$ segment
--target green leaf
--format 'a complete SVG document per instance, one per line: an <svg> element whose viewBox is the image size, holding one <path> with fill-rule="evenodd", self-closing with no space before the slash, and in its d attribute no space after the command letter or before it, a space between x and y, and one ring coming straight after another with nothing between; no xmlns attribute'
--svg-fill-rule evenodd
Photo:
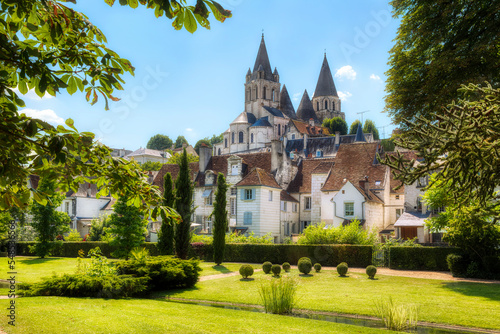
<svg viewBox="0 0 500 334"><path fill-rule="evenodd" d="M23 95L28 93L28 89L27 84L25 80L20 80L18 84L18 88L21 94L23 94Z"/></svg>
<svg viewBox="0 0 500 334"><path fill-rule="evenodd" d="M76 92L77 88L77 84L75 79L76 78L72 77L68 80L68 85L67 90L70 95L71 95Z"/></svg>
<svg viewBox="0 0 500 334"><path fill-rule="evenodd" d="M136 8L138 7L138 1L136 0L128 0L128 3L130 7L135 9Z"/></svg>
<svg viewBox="0 0 500 334"><path fill-rule="evenodd" d="M105 3L109 5L109 6L113 6L115 1L116 0L105 0Z"/></svg>
<svg viewBox="0 0 500 334"><path fill-rule="evenodd" d="M197 29L197 25L196 20L194 16L190 10L185 10L184 22L184 26L187 31L191 33L194 33Z"/></svg>
<svg viewBox="0 0 500 334"><path fill-rule="evenodd" d="M66 119L65 124L71 128L75 130L77 129L74 126L74 122L71 118L67 118L69 119Z"/></svg>

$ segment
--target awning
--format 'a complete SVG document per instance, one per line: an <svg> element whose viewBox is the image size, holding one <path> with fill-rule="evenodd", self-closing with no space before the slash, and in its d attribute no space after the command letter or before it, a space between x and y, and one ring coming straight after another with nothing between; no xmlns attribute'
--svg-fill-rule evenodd
<svg viewBox="0 0 500 334"><path fill-rule="evenodd" d="M212 189L208 189L204 190L204 191L202 195L202 198L205 198L210 196L212 192Z"/></svg>
<svg viewBox="0 0 500 334"><path fill-rule="evenodd" d="M429 217L430 213L423 214L418 212L405 212L398 218L399 219L395 222L394 227L423 227L425 224L425 220Z"/></svg>

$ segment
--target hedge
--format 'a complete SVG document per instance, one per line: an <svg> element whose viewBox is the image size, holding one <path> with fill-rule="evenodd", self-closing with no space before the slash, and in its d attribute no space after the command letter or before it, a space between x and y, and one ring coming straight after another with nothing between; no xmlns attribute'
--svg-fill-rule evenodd
<svg viewBox="0 0 500 334"><path fill-rule="evenodd" d="M312 263L319 263L323 266L335 266L342 262L347 262L350 266L357 267L365 267L372 264L372 246L362 245L308 245L260 244L226 244L224 262L262 263L265 261L269 261L273 263L280 263L287 262L291 264L296 264L301 257L307 257L311 259ZM115 248L104 242L90 242L58 242L51 256L66 257L77 257L80 249L84 250L86 254L91 249L99 246L104 256L110 257ZM203 260L208 261L213 261L213 248L211 244L194 243L190 249L188 257L198 257ZM36 242L18 242L17 247L17 255L35 255L30 252L28 247ZM150 254L154 256L159 254L155 243L146 243L142 246L149 250Z"/></svg>
<svg viewBox="0 0 500 334"><path fill-rule="evenodd" d="M449 254L456 253L460 250L456 248L446 247L401 247L395 246L390 248L389 255L389 268L392 269L417 270L428 270L449 271L448 265L446 259Z"/></svg>

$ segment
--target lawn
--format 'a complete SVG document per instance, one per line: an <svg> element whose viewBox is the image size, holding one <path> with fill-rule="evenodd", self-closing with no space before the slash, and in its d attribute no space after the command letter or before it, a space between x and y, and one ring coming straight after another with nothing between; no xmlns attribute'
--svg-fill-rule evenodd
<svg viewBox="0 0 500 334"><path fill-rule="evenodd" d="M35 297L31 298L21 298L16 301L17 318L15 327L8 325L6 320L0 321L0 326L6 333L70 333L74 334L95 333L234 333L260 333L267 334L274 331L290 333L347 333L376 334L389 333L385 330L360 327L356 326L252 312L181 304L157 300L124 299L118 300L112 300L81 298L46 297ZM0 300L0 305L4 310L7 306L8 300Z"/></svg>
<svg viewBox="0 0 500 334"><path fill-rule="evenodd" d="M375 280L369 280L365 274L353 273L344 278L339 277L335 271L323 271L307 277L299 276L297 270L292 270L291 274L299 280L297 308L333 312L370 315L374 315L373 307L376 300L391 296L395 302L418 305L420 309L419 320L438 323L445 323L465 326L500 329L500 284L473 283L377 275ZM162 296L168 296L203 300L222 301L246 304L260 304L258 289L261 280L265 276L261 271L253 276L254 280L245 281L238 276L229 277L197 283L195 287L191 289L164 292Z"/></svg>

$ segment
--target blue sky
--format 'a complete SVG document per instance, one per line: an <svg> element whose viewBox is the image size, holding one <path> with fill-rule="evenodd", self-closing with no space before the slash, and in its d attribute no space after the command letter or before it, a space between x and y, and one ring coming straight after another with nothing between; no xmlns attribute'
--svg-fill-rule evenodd
<svg viewBox="0 0 500 334"><path fill-rule="evenodd" d="M263 30L271 66L278 69L281 85L286 84L296 110L305 88L312 95L316 85L325 50L348 124L361 116L356 113L368 110L363 117L374 121L378 127L385 126L386 138L394 128L384 109L385 83L388 58L400 22L391 17L390 7L387 1L370 0L362 1L334 1L330 0L309 2L294 0L225 0L219 2L233 13L233 17L221 23L211 18L211 31L200 28L193 34L172 29L171 21L163 17L156 20L153 11L142 8L134 9L117 5L110 7L101 0L80 0L74 8L84 13L106 35L109 47L131 61L136 68L135 77L125 75L125 90L116 92L115 96L121 97L123 101L111 103L109 111L105 111L103 101L91 107L85 100L84 94L78 92L71 96L65 92L54 97L41 99L31 92L24 97L29 115L36 115L55 124L67 118L73 118L79 131L93 131L105 145L133 150L146 146L150 137L158 133L167 135L174 140L179 135L184 135L193 146L201 138L222 133L244 108L244 80L248 68L253 66ZM381 136L385 130L379 128Z"/></svg>

